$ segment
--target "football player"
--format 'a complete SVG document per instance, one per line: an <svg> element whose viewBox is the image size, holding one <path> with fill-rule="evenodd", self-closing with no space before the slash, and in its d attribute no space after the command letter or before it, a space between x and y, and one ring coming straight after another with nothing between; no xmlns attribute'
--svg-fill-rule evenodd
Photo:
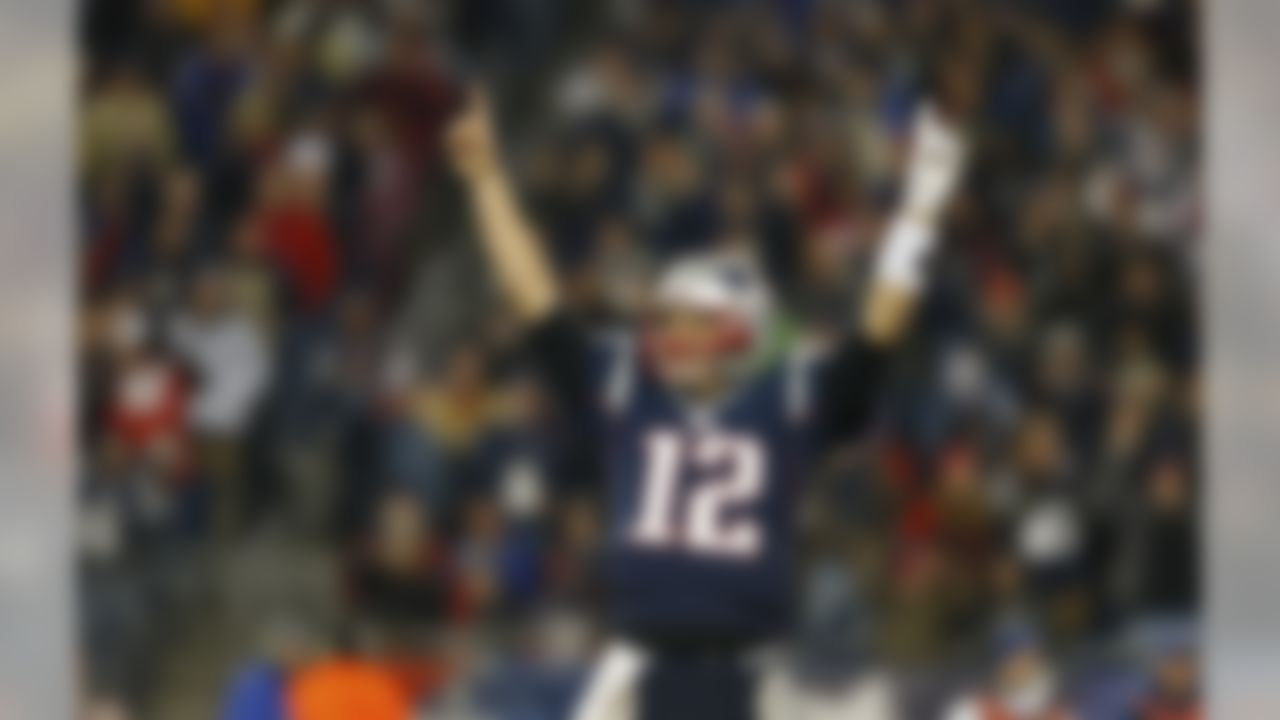
<svg viewBox="0 0 1280 720"><path fill-rule="evenodd" d="M607 482L605 570L614 640L606 647L575 713L578 720L739 720L778 715L750 658L777 638L788 622L796 497L809 468L824 449L857 433L866 419L888 351L904 335L938 231L939 218L961 172L965 147L959 131L926 103L914 120L903 195L878 250L870 294L846 338L822 357L798 349L761 364L773 302L761 272L749 258L722 252L680 258L659 275L635 337L596 346L564 314L555 277L504 169L487 98L476 92L446 138L453 166L465 183L486 255L515 312L526 327L533 357L587 446L599 449Z"/></svg>

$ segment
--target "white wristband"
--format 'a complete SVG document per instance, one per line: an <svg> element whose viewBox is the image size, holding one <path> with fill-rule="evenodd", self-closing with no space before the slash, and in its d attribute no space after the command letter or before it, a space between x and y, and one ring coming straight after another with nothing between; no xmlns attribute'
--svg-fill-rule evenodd
<svg viewBox="0 0 1280 720"><path fill-rule="evenodd" d="M937 230L933 223L905 216L898 216L891 221L878 253L875 266L875 275L877 280L886 284L917 292L924 283L924 264L935 245Z"/></svg>

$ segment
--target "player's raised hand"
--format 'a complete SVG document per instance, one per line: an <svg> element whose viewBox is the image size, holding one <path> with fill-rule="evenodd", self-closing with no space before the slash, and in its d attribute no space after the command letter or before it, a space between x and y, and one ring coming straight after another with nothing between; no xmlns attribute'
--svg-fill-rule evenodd
<svg viewBox="0 0 1280 720"><path fill-rule="evenodd" d="M445 140L447 152L456 172L464 179L482 244L516 312L528 322L535 323L550 315L558 304L556 279L543 252L536 232L521 208L512 182L503 169L490 101L483 87L473 87L462 110L448 129Z"/></svg>
<svg viewBox="0 0 1280 720"><path fill-rule="evenodd" d="M881 346L893 345L903 336L924 281L927 261L939 237L940 218L961 177L967 154L967 143L960 125L948 119L931 103L926 103L916 112L899 206L890 221L877 254L873 290L863 309L862 330L870 341Z"/></svg>
<svg viewBox="0 0 1280 720"><path fill-rule="evenodd" d="M448 154L455 170L464 180L474 182L495 174L500 170L499 150L495 132L490 102L487 91L482 86L474 86L469 92L465 105L448 129L445 140Z"/></svg>
<svg viewBox="0 0 1280 720"><path fill-rule="evenodd" d="M907 163L901 211L915 218L929 222L936 220L954 191L962 173L967 153L967 144L960 125L945 117L932 103L920 107L913 122L910 152Z"/></svg>

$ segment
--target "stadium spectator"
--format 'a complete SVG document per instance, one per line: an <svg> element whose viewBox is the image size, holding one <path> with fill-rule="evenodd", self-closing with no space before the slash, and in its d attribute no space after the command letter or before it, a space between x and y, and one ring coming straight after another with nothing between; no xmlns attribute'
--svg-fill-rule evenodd
<svg viewBox="0 0 1280 720"><path fill-rule="evenodd" d="M1190 647L1171 647L1163 650L1153 669L1151 686L1145 698L1143 698L1135 715L1135 720L1199 720L1205 716L1201 695L1201 681L1199 675L1199 664Z"/></svg>
<svg viewBox="0 0 1280 720"><path fill-rule="evenodd" d="M352 609L360 617L386 628L401 628L407 631L429 627L449 619L459 618L464 608L465 598L457 585L456 574L450 554L431 528L418 498L410 494L393 492L382 499L378 507L369 546L354 557L348 570L348 579Z"/></svg>
<svg viewBox="0 0 1280 720"><path fill-rule="evenodd" d="M217 523L221 533L231 533L241 518L245 477L242 469L245 437L270 378L267 352L262 339L248 317L237 312L230 302L227 279L220 268L205 269L194 282L188 309L174 317L171 341L177 353L195 376L195 386L190 408L190 420L198 463L217 498Z"/></svg>
<svg viewBox="0 0 1280 720"><path fill-rule="evenodd" d="M994 663L989 681L982 687L954 701L943 717L947 720L1069 720L1077 716L1061 696L1058 672L1052 665L1034 631L1025 626L1010 625L1000 629L994 641Z"/></svg>

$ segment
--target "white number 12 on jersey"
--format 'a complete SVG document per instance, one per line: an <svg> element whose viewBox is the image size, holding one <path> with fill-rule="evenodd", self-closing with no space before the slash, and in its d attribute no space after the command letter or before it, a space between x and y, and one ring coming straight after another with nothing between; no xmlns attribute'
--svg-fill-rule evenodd
<svg viewBox="0 0 1280 720"><path fill-rule="evenodd" d="M639 492L639 509L630 531L632 542L648 547L679 547L694 553L733 559L751 559L760 552L763 539L759 525L753 517L730 514L759 497L764 489L765 458L762 444L748 437L724 433L684 434L668 430L658 430L646 436L645 460ZM681 487L681 477L691 478L690 487Z"/></svg>

